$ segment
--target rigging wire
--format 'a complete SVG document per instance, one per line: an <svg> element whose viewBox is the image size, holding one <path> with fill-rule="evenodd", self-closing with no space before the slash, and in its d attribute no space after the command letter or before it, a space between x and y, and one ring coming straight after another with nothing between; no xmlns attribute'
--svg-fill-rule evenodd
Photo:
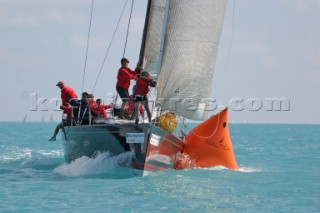
<svg viewBox="0 0 320 213"><path fill-rule="evenodd" d="M129 33L130 24L133 10L134 2L134 0L132 0L131 5L130 17L129 18L127 30L126 37L126 39L123 53L123 57L125 56L126 48L128 39Z"/></svg>
<svg viewBox="0 0 320 213"><path fill-rule="evenodd" d="M89 45L91 30L91 26L93 14L94 2L94 0L92 0L91 5L91 13L90 17L89 28L87 38L87 43L86 50L85 61L83 75L82 82L81 93L83 93L84 86L84 82L86 70L87 62L88 55Z"/></svg>
<svg viewBox="0 0 320 213"><path fill-rule="evenodd" d="M92 94L94 91L96 86L99 79L101 73L105 64L107 57L108 57L111 46L115 37L115 35L117 31L121 20L123 16L124 11L128 2L128 0L126 0L121 12L120 16L117 23L116 27L114 31L110 42L106 53L102 63L97 77L93 88L92 90Z"/></svg>
<svg viewBox="0 0 320 213"><path fill-rule="evenodd" d="M231 29L231 38L229 44L227 55L226 61L224 69L224 74L223 78L226 79L223 81L227 82L229 81L226 81L228 66L229 64L230 54L233 42L234 34L235 17L236 4L236 0L233 0L232 16ZM223 89L223 87L227 87L229 85L227 84L223 84L222 89L222 91L228 91L227 89ZM220 104L221 106L221 102L220 100Z"/></svg>
<svg viewBox="0 0 320 213"><path fill-rule="evenodd" d="M91 27L93 12L94 4L94 0L92 0L91 5L91 10L89 26L88 34L87 39L86 53L85 60L83 75L82 81L81 94L83 93L84 86L84 82L86 70L87 60L88 56L89 44L91 31ZM82 104L82 101L80 101L79 111L78 114L78 119L80 116Z"/></svg>
<svg viewBox="0 0 320 213"><path fill-rule="evenodd" d="M232 16L231 31L231 38L229 43L228 48L227 54L226 61L223 73L223 79L227 79L226 78L229 62L230 54L233 42L234 34L235 17L236 1L237 0L233 0ZM222 89L222 91L230 91L227 89L223 89L223 87L227 87L229 85L227 84L223 84ZM224 102L221 100L220 99L220 104L219 108L221 108L220 106L224 107L223 106L222 103ZM224 80L224 82L229 82L225 80ZM224 96L227 97L227 95Z"/></svg>
<svg viewBox="0 0 320 213"><path fill-rule="evenodd" d="M229 58L230 54L233 41L234 33L234 28L235 18L235 14L236 0L234 0L233 3L233 8L232 21L231 34L231 38L228 49L226 62L224 70L224 74L228 73L227 72L227 70L229 62Z"/></svg>

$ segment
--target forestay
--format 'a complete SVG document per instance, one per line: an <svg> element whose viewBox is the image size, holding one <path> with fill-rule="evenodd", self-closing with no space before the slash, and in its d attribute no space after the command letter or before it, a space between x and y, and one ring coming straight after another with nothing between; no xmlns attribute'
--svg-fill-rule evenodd
<svg viewBox="0 0 320 213"><path fill-rule="evenodd" d="M206 104L211 95L213 76L218 47L227 1L228 0L170 0L166 26L166 32L164 42L163 59L158 80L157 101L160 105L162 111L168 110L172 111L178 115L194 120L203 120L209 117L209 113L205 110ZM156 47L158 47L158 39L156 39L157 43Z"/></svg>

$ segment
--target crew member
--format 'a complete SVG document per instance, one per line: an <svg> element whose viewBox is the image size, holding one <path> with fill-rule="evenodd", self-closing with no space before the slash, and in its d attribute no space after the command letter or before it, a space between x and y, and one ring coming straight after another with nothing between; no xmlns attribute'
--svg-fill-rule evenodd
<svg viewBox="0 0 320 213"><path fill-rule="evenodd" d="M61 129L65 132L64 126L69 125L71 124L72 114L72 107L70 103L68 102L66 102L65 105L61 105L60 108L61 109L63 110L66 115L66 120L64 120L59 124L57 125L55 129L54 134L49 140L50 141L56 141L56 137L60 129Z"/></svg>
<svg viewBox="0 0 320 213"><path fill-rule="evenodd" d="M97 99L96 101L96 105L92 108L95 113L99 116L106 118L107 118L107 115L106 110L112 108L112 105L104 105L103 106L102 101L101 99Z"/></svg>
<svg viewBox="0 0 320 213"><path fill-rule="evenodd" d="M91 108L93 108L96 104L96 102L94 100L94 95L92 94L88 94L87 101Z"/></svg>
<svg viewBox="0 0 320 213"><path fill-rule="evenodd" d="M57 86L61 89L61 93L62 105L65 105L68 101L72 106L74 102L76 102L78 97L77 96L75 91L70 87L66 86L64 82L63 81L59 81L56 85Z"/></svg>
<svg viewBox="0 0 320 213"><path fill-rule="evenodd" d="M156 82L149 77L150 76L148 72L144 71L143 71L141 75L141 78L138 79L136 83L135 96L133 101L135 105L135 114L136 118L135 123L137 124L139 121L138 112L139 104L142 103L147 113L148 119L150 123L151 121L151 113L148 104L148 99L147 95L149 92L149 86L154 87L156 86Z"/></svg>
<svg viewBox="0 0 320 213"><path fill-rule="evenodd" d="M133 95L130 95L129 98L128 106L128 110L127 111L130 118L131 118L132 120L135 115L135 110L133 100ZM140 103L139 105L139 109L138 110L141 116L143 116L144 113L142 104Z"/></svg>
<svg viewBox="0 0 320 213"><path fill-rule="evenodd" d="M139 72L138 66L133 72L129 67L128 69L129 60L125 58L122 58L121 61L121 67L118 72L117 79L116 89L119 95L122 100L121 110L119 116L119 118L123 119L125 118L125 114L127 110L128 106L129 96L128 88L130 87L130 80L133 80Z"/></svg>

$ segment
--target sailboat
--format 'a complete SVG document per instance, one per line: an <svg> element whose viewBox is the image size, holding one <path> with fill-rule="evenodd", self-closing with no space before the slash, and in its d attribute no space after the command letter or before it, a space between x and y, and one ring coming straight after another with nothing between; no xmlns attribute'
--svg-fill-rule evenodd
<svg viewBox="0 0 320 213"><path fill-rule="evenodd" d="M22 122L26 122L27 121L28 113L24 116L24 117L22 121Z"/></svg>
<svg viewBox="0 0 320 213"><path fill-rule="evenodd" d="M118 155L128 152L132 153L133 157L129 166L134 169L136 174L142 176L148 173L170 169L201 168L221 166L237 171L238 166L234 156L228 125L228 108L213 116L207 106L211 93L213 74L224 16L228 0L148 0L145 24L140 54L141 66L158 82L152 105L154 115L151 123L142 123L136 124L132 121L120 120L115 117L97 122L91 120L90 110L83 110L86 114L75 113L74 121L87 119L87 122L74 122L71 126L67 126L63 132L63 143L65 159L70 162L83 156L94 157L99 153L108 152L113 155ZM201 123L191 130L186 121L200 121Z"/></svg>

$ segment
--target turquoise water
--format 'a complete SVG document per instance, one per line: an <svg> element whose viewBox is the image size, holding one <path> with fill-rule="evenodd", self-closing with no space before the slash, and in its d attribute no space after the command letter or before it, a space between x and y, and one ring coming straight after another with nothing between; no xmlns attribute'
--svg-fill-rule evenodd
<svg viewBox="0 0 320 213"><path fill-rule="evenodd" d="M172 170L152 174L146 177L136 177L126 169L116 165L119 158L111 157L106 154L101 154L95 159L82 158L68 165L64 161L61 141L47 142L55 127L56 123L0 123L0 212L175 212L320 212L320 154L320 125L264 125L238 124L230 125L230 129L237 161L241 170L237 172L221 168L199 169L178 171ZM120 157L124 159L129 158L129 154Z"/></svg>

